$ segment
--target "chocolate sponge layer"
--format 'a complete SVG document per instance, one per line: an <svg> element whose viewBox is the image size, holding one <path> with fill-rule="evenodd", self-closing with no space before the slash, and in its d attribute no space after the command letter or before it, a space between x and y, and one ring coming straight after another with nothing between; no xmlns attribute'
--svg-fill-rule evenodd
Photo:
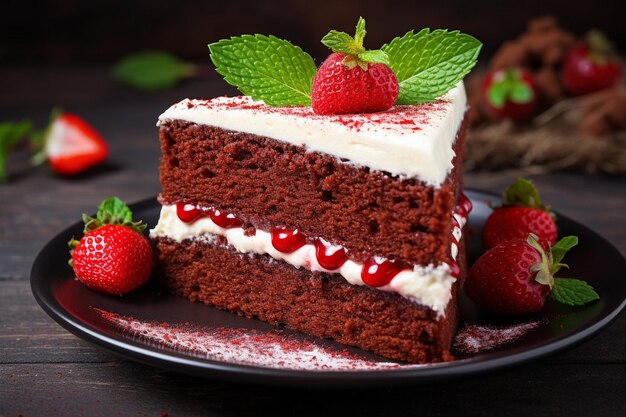
<svg viewBox="0 0 626 417"><path fill-rule="evenodd" d="M450 360L449 348L458 321L457 300L458 283L452 287L452 296L443 318L427 307L416 304L396 294L350 284L338 275L297 269L283 262L278 262L265 255L249 255L236 252L226 245L209 243L204 240L187 240L179 243L167 238L156 238L155 242L157 249L160 281L173 293L249 317L255 317L273 324L280 324L319 337L332 338L343 344L352 345L392 359L417 363L426 363ZM461 271L465 271L464 245L462 241L459 262Z"/></svg>
<svg viewBox="0 0 626 417"><path fill-rule="evenodd" d="M451 216L461 184L462 154L465 131L464 126L458 132L455 145L454 169L439 189L429 186L415 179L402 179L354 165L325 154L308 152L303 148L259 136L181 121L171 121L161 124L160 135L163 155L161 165L162 200L166 203L188 202L222 209L233 213L246 221L247 226L267 230L279 225L298 228L310 237L320 237L349 249L351 259L361 261L374 254L414 264L444 263L450 256L452 222Z"/></svg>

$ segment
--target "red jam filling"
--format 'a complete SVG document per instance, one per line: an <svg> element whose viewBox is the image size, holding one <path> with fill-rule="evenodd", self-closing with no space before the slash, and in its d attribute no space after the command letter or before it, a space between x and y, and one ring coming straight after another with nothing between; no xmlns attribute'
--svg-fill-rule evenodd
<svg viewBox="0 0 626 417"><path fill-rule="evenodd" d="M473 205L471 201L465 194L461 192L458 198L456 211L459 214L463 217L467 217L471 211L473 207Z"/></svg>
<svg viewBox="0 0 626 417"><path fill-rule="evenodd" d="M401 265L387 259L378 257L370 257L363 265L361 275L363 282L370 287L380 287L389 283L398 273L404 269Z"/></svg>
<svg viewBox="0 0 626 417"><path fill-rule="evenodd" d="M210 211L210 217L213 222L219 226L226 229L231 228L238 228L243 226L244 222L233 214L224 212L220 210L215 209Z"/></svg>
<svg viewBox="0 0 626 417"><path fill-rule="evenodd" d="M273 228L271 235L272 235L271 242L275 249L284 253L292 253L306 244L306 236L297 229L290 229L283 226Z"/></svg>
<svg viewBox="0 0 626 417"><path fill-rule="evenodd" d="M178 203L176 206L177 215L180 220L186 223L191 223L197 220L198 218L206 216L208 214L204 211L191 204L182 203Z"/></svg>
<svg viewBox="0 0 626 417"><path fill-rule="evenodd" d="M460 270L459 266L457 262L453 260L451 260L448 263L449 268L450 266L450 275L453 277L458 279L460 276Z"/></svg>
<svg viewBox="0 0 626 417"><path fill-rule="evenodd" d="M177 215L180 220L186 223L192 223L202 217L210 217L214 223L223 228L238 228L243 226L244 222L233 214L227 213L219 210L208 208L199 208L195 205L184 203L177 203L176 208Z"/></svg>
<svg viewBox="0 0 626 417"><path fill-rule="evenodd" d="M319 264L326 270L337 270L348 260L346 250L343 246L331 245L326 243L320 239L315 239L314 244L316 251L316 257Z"/></svg>

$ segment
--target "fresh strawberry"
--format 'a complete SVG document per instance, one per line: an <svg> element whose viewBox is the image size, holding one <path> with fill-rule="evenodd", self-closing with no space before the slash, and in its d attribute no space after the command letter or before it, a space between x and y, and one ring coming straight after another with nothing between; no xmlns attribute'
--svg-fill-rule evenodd
<svg viewBox="0 0 626 417"><path fill-rule="evenodd" d="M399 94L399 85L396 76L388 66L388 57L382 50L366 51L363 46L363 40L366 32L364 19L359 17L354 38L343 32L331 31L322 39L323 43L334 51L320 66L313 81L311 97L313 111L318 114L332 114L361 113L387 110L393 106Z"/></svg>
<svg viewBox="0 0 626 417"><path fill-rule="evenodd" d="M82 118L74 114L62 113L54 117L43 138L44 142L43 153L36 157L42 162L47 159L54 172L61 175L69 176L77 174L106 160L108 153L108 148L106 142L98 132Z"/></svg>
<svg viewBox="0 0 626 417"><path fill-rule="evenodd" d="M479 258L470 269L465 285L466 294L475 302L487 310L498 314L515 315L524 315L539 312L543 307L546 298L550 292L555 300L570 305L581 305L599 298L591 286L580 280L560 278L555 278L554 274L564 265L561 261L565 253L578 243L578 238L571 236L561 239L554 247L546 252L535 235L529 234L526 240L521 239L503 242L488 251Z"/></svg>
<svg viewBox="0 0 626 417"><path fill-rule="evenodd" d="M617 85L622 77L623 69L619 59L614 52L611 43L599 32L593 31L588 34L586 41L574 46L568 53L563 66L562 75L563 84L568 91L575 95L582 95L602 90Z"/></svg>
<svg viewBox="0 0 626 417"><path fill-rule="evenodd" d="M510 119L514 121L519 121L527 119L532 116L536 108L538 100L538 90L534 79L531 73L524 69L518 68L510 68L505 70L498 70L490 72L485 76L481 85L481 95L483 107L490 118L497 120Z"/></svg>
<svg viewBox="0 0 626 417"><path fill-rule="evenodd" d="M69 242L71 250L71 264L78 280L93 290L116 295L122 295L139 287L149 279L152 271L153 261L153 251L148 241L142 233L146 225L140 222L133 222L132 213L126 205L115 196L102 202L95 219L83 214L83 219L85 223L84 235L79 242L73 239Z"/></svg>
<svg viewBox="0 0 626 417"><path fill-rule="evenodd" d="M557 227L554 220L555 216L548 206L542 204L537 189L531 181L521 178L507 188L503 196L503 205L495 208L483 226L482 234L484 249L489 249L504 241L519 239L525 239L531 233L537 235L541 241L555 245L558 234Z"/></svg>

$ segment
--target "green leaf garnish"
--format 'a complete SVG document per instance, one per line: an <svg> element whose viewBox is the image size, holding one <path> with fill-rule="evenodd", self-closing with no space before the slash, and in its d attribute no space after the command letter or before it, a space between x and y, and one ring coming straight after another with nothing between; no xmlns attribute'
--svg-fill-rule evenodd
<svg viewBox="0 0 626 417"><path fill-rule="evenodd" d="M208 45L212 62L216 67L217 72L221 74L228 83L238 88L243 94L251 96L254 100L263 100L266 104L274 106L307 106L311 104L311 85L317 69L312 58L300 48L287 41L272 36L258 35L245 35L222 40Z"/></svg>
<svg viewBox="0 0 626 417"><path fill-rule="evenodd" d="M383 45L382 50L388 54L390 67L398 79L400 90L397 104L419 104L435 100L458 84L470 71L476 64L478 55L483 44L472 36L455 31L424 29L417 33L410 31L403 36L395 38L388 44Z"/></svg>
<svg viewBox="0 0 626 417"><path fill-rule="evenodd" d="M555 278L554 286L551 295L555 300L568 305L576 306L585 304L595 300L599 299L599 295L595 291L592 286L583 281L577 279L561 278Z"/></svg>
<svg viewBox="0 0 626 417"><path fill-rule="evenodd" d="M85 224L84 231L85 234L105 225L110 225L112 224L125 226L131 228L139 233L143 232L147 226L146 224L140 221L138 222L133 222L132 210L121 200L117 197L112 197L103 201L99 207L95 218L91 217L86 214L83 214L82 219Z"/></svg>
<svg viewBox="0 0 626 417"><path fill-rule="evenodd" d="M165 52L154 51L156 52L146 52L130 55L118 62L113 69L113 73L116 79L128 85L137 89L149 91L163 90L173 87L182 80L193 75L196 70L194 65L182 61L175 56Z"/></svg>
<svg viewBox="0 0 626 417"><path fill-rule="evenodd" d="M5 181L8 176L6 169L7 158L12 148L22 139L31 133L32 129L32 124L28 121L24 120L19 122L4 122L0 123L0 181Z"/></svg>

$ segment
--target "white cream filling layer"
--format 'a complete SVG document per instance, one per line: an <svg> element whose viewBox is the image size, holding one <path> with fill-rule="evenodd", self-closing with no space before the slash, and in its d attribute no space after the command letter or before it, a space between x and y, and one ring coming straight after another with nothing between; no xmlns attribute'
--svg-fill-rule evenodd
<svg viewBox="0 0 626 417"><path fill-rule="evenodd" d="M245 236L243 228L223 228L214 223L209 217L202 217L192 223L185 223L177 217L176 205L163 205L158 223L150 232L151 237L166 237L179 242L188 239L207 239L213 243L216 235L224 236L229 244L240 253L268 255L274 259L284 261L297 268L303 267L312 271L320 271L339 274L352 285L366 285L361 278L362 264L348 259L338 270L326 270L317 262L315 245L307 244L292 253L282 253L272 246L270 233L258 229L253 236ZM420 304L427 306L442 316L451 297L451 288L456 279L452 276L450 267L446 263L438 265L416 265L397 274L390 283L377 289L397 293ZM459 227L455 227L454 233L459 235L467 219L455 213L459 222ZM452 244L452 258L456 259L458 252L457 244Z"/></svg>
<svg viewBox="0 0 626 417"><path fill-rule="evenodd" d="M220 97L210 100L184 100L172 106L159 117L159 123L174 120L180 120L268 137L347 160L351 163L405 178L416 178L432 186L439 187L453 167L452 161L455 155L453 147L457 133L463 120L467 105L467 100L463 81L435 102L421 105L398 105L387 111L374 113L324 116L315 114L310 107L273 107L247 97Z"/></svg>

